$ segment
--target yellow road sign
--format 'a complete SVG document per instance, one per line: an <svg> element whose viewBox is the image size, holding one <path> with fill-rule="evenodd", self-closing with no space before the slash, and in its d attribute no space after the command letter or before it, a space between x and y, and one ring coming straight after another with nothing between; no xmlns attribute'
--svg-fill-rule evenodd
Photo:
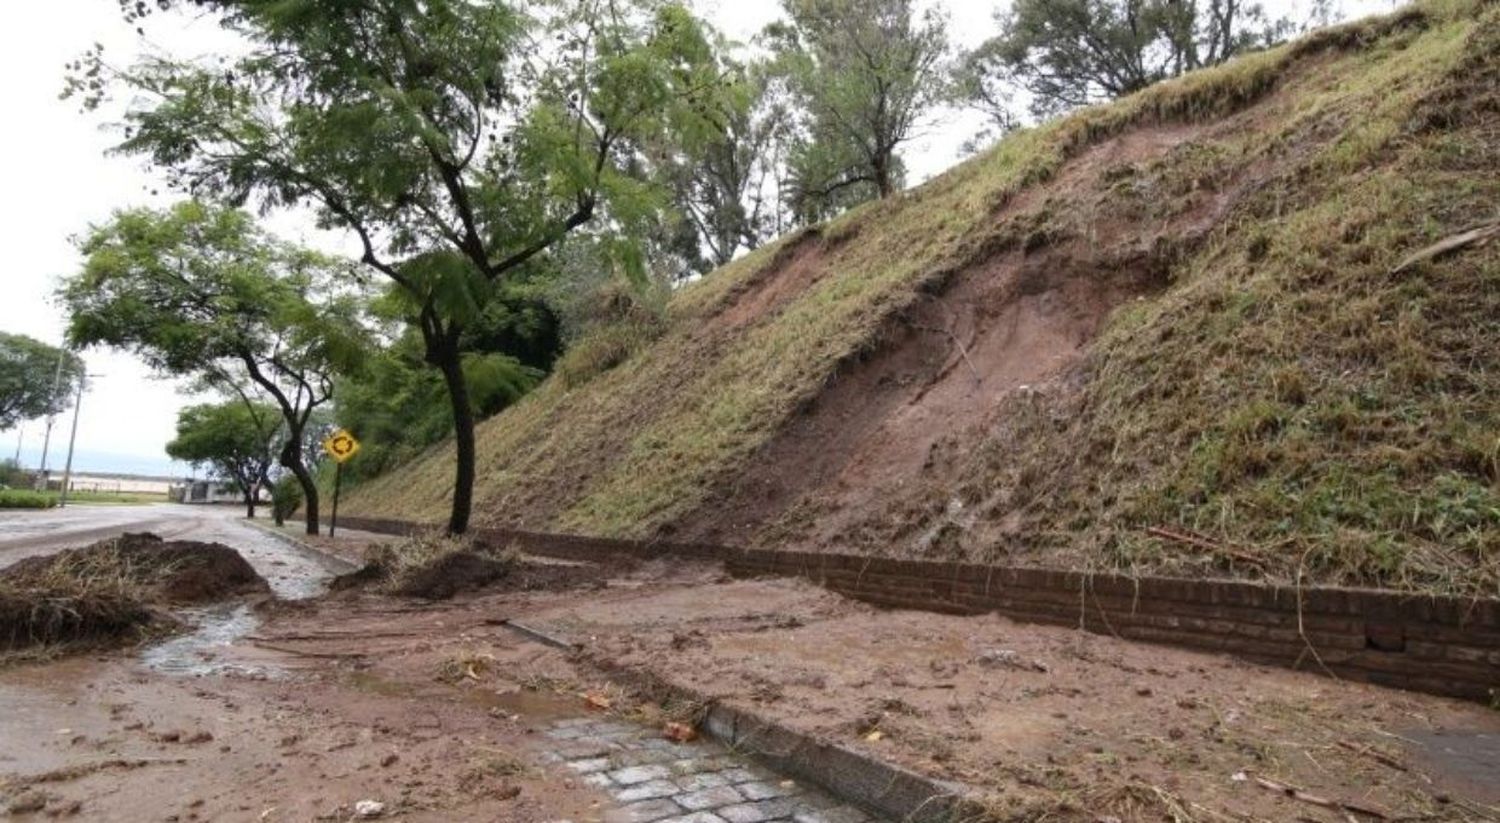
<svg viewBox="0 0 1500 823"><path fill-rule="evenodd" d="M350 433L341 429L332 434L322 442L326 452L340 464L346 461L359 451L360 444Z"/></svg>

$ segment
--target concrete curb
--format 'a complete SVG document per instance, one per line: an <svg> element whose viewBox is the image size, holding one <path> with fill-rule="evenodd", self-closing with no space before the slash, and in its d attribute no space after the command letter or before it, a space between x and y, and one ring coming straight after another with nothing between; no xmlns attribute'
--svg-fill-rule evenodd
<svg viewBox="0 0 1500 823"><path fill-rule="evenodd" d="M728 705L695 690L667 680L653 672L630 667L580 649L578 659L611 680L655 700L683 702L704 707L700 729L719 742L779 772L814 784L828 793L878 815L907 823L957 823L978 806L970 800L976 794L965 784L933 779L901 766L882 761L837 743L825 741L775 722L750 711Z"/></svg>

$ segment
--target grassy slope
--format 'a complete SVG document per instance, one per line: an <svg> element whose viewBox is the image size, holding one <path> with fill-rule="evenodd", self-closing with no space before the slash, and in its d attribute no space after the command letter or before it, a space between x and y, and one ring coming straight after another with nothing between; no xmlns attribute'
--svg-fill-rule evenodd
<svg viewBox="0 0 1500 823"><path fill-rule="evenodd" d="M898 198L873 204L731 264L675 297L659 339L615 334L639 342L622 364L595 374L600 346L579 346L566 373L480 429L480 519L603 534L646 535L695 508L852 358L878 345L881 328L924 289L1014 241L1015 226L994 216L1017 192L1048 180L1078 151L1136 125L1215 118L1297 78L1297 107L1279 128L1288 141L1309 129L1339 129L1292 182L1279 180L1204 248L1175 266L1169 290L1116 316L1090 356L1088 388L1064 427L1034 426L1018 412L1012 438L1000 436L966 468L967 494L999 507L1025 505L1027 546L1083 545L1102 565L1170 566L1161 544L1140 540L1134 527L1147 522L1185 525L1298 562L1318 577L1422 586L1452 584L1453 570L1494 562L1500 513L1496 492L1498 389L1485 364L1500 354L1495 246L1392 277L1385 273L1405 253L1491 213L1497 200L1495 115L1476 88L1493 87L1500 15L1475 3L1432 0L1394 17L1330 31L1011 136L989 152ZM359 489L349 499L354 513L438 520L446 507L451 465L446 447ZM738 328L714 318L769 271L815 243L821 277L782 307ZM949 543L953 553L991 557L996 544L981 525ZM992 487L1039 485L1045 502L988 493ZM1071 471L1052 470L1062 455L1072 455ZM1456 128L1488 117L1486 128Z"/></svg>

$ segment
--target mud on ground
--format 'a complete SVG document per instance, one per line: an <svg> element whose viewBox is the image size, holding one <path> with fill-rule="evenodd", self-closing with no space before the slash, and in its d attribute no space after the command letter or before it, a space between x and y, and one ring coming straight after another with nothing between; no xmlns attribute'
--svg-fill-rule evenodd
<svg viewBox="0 0 1500 823"><path fill-rule="evenodd" d="M238 674L187 680L144 675L127 657L65 662L0 672L0 706L16 744L0 754L0 791L7 803L43 801L42 811L138 820L348 819L360 799L378 800L400 820L606 821L612 801L574 774L546 762L545 724L564 715L596 716L600 701L625 718L660 724L664 715L636 704L577 656L505 626L511 620L583 648L589 656L640 669L797 729L978 790L995 820L1372 820L1377 819L1500 820L1500 755L1483 747L1500 735L1500 715L1484 707L1054 628L1020 625L995 616L961 618L874 609L796 580L730 580L717 565L655 561L609 568L570 564L540 587L471 593L438 602L360 591L266 607L257 633L221 652L242 664Z"/></svg>

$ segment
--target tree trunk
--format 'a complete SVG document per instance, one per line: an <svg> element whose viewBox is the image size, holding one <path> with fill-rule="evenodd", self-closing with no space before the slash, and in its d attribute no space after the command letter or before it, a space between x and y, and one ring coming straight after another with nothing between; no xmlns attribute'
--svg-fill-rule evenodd
<svg viewBox="0 0 1500 823"><path fill-rule="evenodd" d="M893 185L891 180L890 159L888 155L877 158L873 165L873 170L877 185L880 199L885 199L893 193Z"/></svg>
<svg viewBox="0 0 1500 823"><path fill-rule="evenodd" d="M295 431L290 432L287 442L283 448L279 461L282 466L292 471L303 491L305 512L306 534L315 536L319 534L319 522L318 491L313 477L303 464L302 455L302 441L303 433L300 427Z"/></svg>
<svg viewBox="0 0 1500 823"><path fill-rule="evenodd" d="M476 467L475 438L475 422L466 382L462 370L460 355L455 345L445 345L433 352L433 359L442 372L449 395L453 413L456 451L456 471L451 513L448 528L449 535L459 535L467 532L472 506L472 498Z"/></svg>
<svg viewBox="0 0 1500 823"><path fill-rule="evenodd" d="M256 493L259 489L255 487L252 487L245 492L245 501L247 508L246 518L252 520L255 518L256 504Z"/></svg>

